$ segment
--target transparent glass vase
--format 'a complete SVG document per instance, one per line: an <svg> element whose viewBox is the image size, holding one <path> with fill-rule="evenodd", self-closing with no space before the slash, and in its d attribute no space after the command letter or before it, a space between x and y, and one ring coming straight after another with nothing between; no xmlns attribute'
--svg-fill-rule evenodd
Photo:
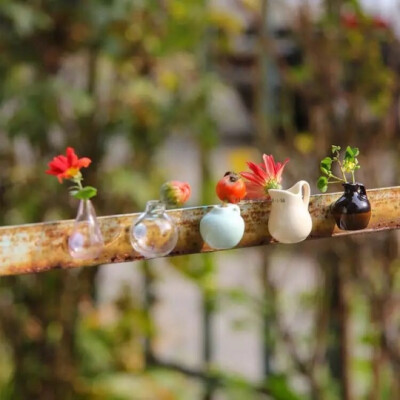
<svg viewBox="0 0 400 400"><path fill-rule="evenodd" d="M161 257L170 253L176 245L178 240L178 231L176 226L172 220L165 211L166 207L164 203L157 200L152 200L147 202L145 212L141 214L137 220L133 224L130 230L130 240L133 248L142 255L147 258Z"/></svg>
<svg viewBox="0 0 400 400"><path fill-rule="evenodd" d="M98 258L104 247L104 241L92 202L89 200L80 200L77 216L74 223L73 229L68 239L68 248L71 256L76 259L89 259Z"/></svg>

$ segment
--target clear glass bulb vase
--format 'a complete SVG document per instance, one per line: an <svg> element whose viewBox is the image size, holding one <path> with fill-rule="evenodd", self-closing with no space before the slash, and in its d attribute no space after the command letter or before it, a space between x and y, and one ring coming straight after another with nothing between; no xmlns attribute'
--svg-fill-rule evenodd
<svg viewBox="0 0 400 400"><path fill-rule="evenodd" d="M89 259L98 258L104 247L104 241L92 202L89 200L80 200L77 216L74 223L73 229L68 239L68 248L71 256L76 259Z"/></svg>
<svg viewBox="0 0 400 400"><path fill-rule="evenodd" d="M164 256L170 253L176 245L178 240L178 231L176 226L172 220L165 211L166 207L163 202L156 200L147 201L145 212L141 214L137 220L132 225L130 232L130 240L133 248L142 255L147 258L151 258Z"/></svg>

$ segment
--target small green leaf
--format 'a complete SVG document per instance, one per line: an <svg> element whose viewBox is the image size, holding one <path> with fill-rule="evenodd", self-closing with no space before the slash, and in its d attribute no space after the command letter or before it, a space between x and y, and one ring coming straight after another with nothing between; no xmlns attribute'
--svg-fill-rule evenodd
<svg viewBox="0 0 400 400"><path fill-rule="evenodd" d="M333 161L330 157L325 157L321 162L320 164L321 168L324 168L328 170L331 170L331 166Z"/></svg>
<svg viewBox="0 0 400 400"><path fill-rule="evenodd" d="M329 157L327 157L323 159L320 164L320 168L321 172L329 176L331 172L332 159Z"/></svg>
<svg viewBox="0 0 400 400"><path fill-rule="evenodd" d="M87 186L77 191L71 191L71 195L76 198L82 200L87 200L97 195L97 189L93 187L89 186Z"/></svg>
<svg viewBox="0 0 400 400"><path fill-rule="evenodd" d="M321 166L320 168L321 172L329 176L330 175L330 171L325 168Z"/></svg>
<svg viewBox="0 0 400 400"><path fill-rule="evenodd" d="M300 400L304 397L301 397L292 390L288 381L287 377L282 374L271 374L268 378L266 386L267 390L268 389L270 397L276 400Z"/></svg>
<svg viewBox="0 0 400 400"><path fill-rule="evenodd" d="M328 178L324 176L322 176L318 179L317 184L317 186L320 191L324 193L327 191L328 187Z"/></svg>
<svg viewBox="0 0 400 400"><path fill-rule="evenodd" d="M353 149L352 147L353 156L356 157L360 154L358 153L360 153L358 148L354 147Z"/></svg>
<svg viewBox="0 0 400 400"><path fill-rule="evenodd" d="M345 160L353 160L355 158L355 154L353 150L354 149L349 146L347 146L345 154ZM359 150L357 149L356 149L357 151Z"/></svg>
<svg viewBox="0 0 400 400"><path fill-rule="evenodd" d="M332 153L335 153L340 151L341 149L341 147L340 146L332 145Z"/></svg>

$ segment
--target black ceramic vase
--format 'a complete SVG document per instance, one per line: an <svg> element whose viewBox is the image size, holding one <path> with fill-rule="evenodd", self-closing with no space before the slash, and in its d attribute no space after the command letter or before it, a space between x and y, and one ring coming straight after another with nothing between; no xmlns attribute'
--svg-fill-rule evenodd
<svg viewBox="0 0 400 400"><path fill-rule="evenodd" d="M364 185L360 183L350 184L352 183L344 183L344 194L331 206L331 211L338 227L343 230L359 230L367 227L371 216L371 208Z"/></svg>

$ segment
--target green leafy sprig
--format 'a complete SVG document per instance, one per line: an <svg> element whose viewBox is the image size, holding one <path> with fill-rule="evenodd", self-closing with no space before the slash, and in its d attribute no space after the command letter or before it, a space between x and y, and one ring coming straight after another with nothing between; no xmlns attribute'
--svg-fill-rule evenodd
<svg viewBox="0 0 400 400"><path fill-rule="evenodd" d="M74 185L69 188L69 191L70 195L77 199L82 200L88 200L97 195L97 189L91 186L83 186L82 183L83 178L81 173L79 171L74 177L70 179L74 184Z"/></svg>
<svg viewBox="0 0 400 400"><path fill-rule="evenodd" d="M332 145L331 149L333 156L331 157L325 157L320 164L320 169L323 175L320 176L317 182L317 186L321 192L326 192L329 184L338 183L349 183L347 175L351 174L351 182L355 184L355 171L361 168L360 167L357 157L359 154L359 149L354 147L347 146L343 159L340 158L341 146ZM332 166L335 162L339 167L341 176L335 175L332 171Z"/></svg>

